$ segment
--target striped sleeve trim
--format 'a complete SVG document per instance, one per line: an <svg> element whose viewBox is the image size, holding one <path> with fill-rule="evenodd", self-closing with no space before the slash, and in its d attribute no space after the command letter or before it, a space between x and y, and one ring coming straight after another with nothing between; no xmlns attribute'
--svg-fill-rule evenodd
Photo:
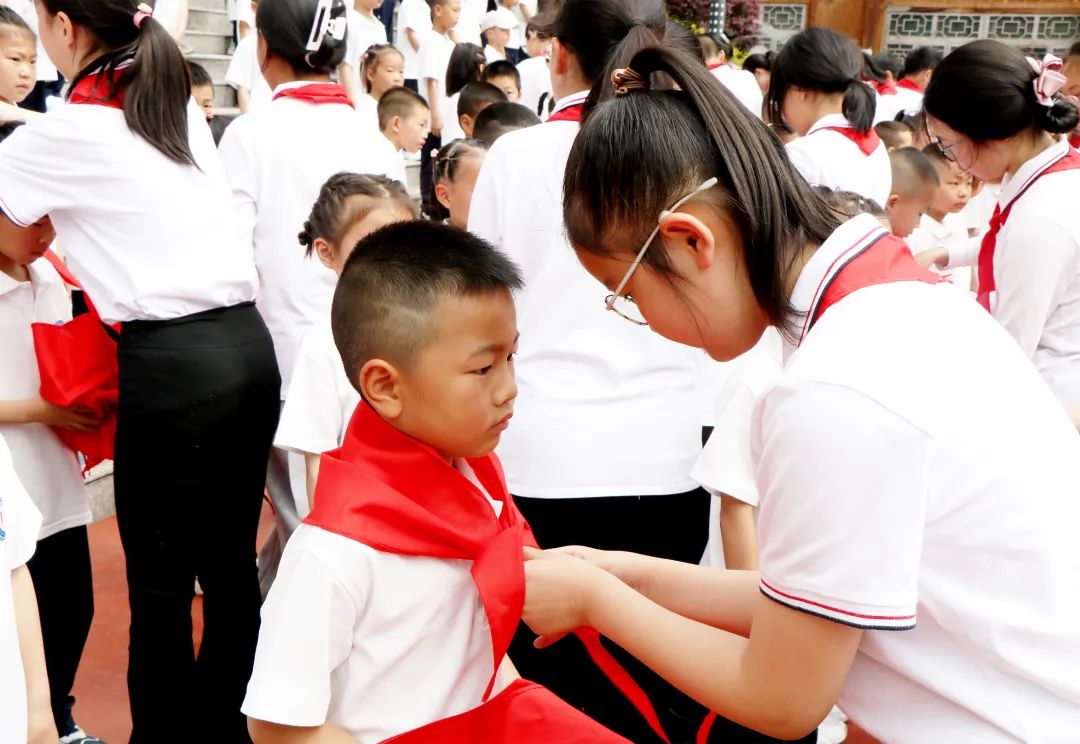
<svg viewBox="0 0 1080 744"><path fill-rule="evenodd" d="M916 627L916 614L891 615L862 613L840 608L814 600L794 595L777 589L761 578L760 589L763 594L778 603L796 610L858 628L877 630L908 630Z"/></svg>
<svg viewBox="0 0 1080 744"><path fill-rule="evenodd" d="M23 228L29 227L31 223L24 222L19 219L1 196L0 198L0 211L14 224L18 227Z"/></svg>

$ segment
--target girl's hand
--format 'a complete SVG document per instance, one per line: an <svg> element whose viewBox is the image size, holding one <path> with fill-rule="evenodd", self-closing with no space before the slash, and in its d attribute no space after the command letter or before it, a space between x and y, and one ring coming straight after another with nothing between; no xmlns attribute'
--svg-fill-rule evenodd
<svg viewBox="0 0 1080 744"><path fill-rule="evenodd" d="M950 258L948 249L944 248L938 248L925 251L920 253L915 256L917 263L924 268L935 268L942 270L947 268Z"/></svg>
<svg viewBox="0 0 1080 744"><path fill-rule="evenodd" d="M549 646L574 630L589 625L589 609L593 600L606 581L615 581L613 577L588 561L555 552L524 548L525 563L526 595L522 619L539 637L535 643L537 649Z"/></svg>
<svg viewBox="0 0 1080 744"><path fill-rule="evenodd" d="M643 573L644 564L651 560L647 556L625 551L607 551L584 546L573 545L551 549L543 552L552 555L559 555L576 558L589 563L615 576L625 583L636 589Z"/></svg>
<svg viewBox="0 0 1080 744"><path fill-rule="evenodd" d="M52 426L79 432L89 432L97 430L101 426L102 421L88 410L75 408L66 408L52 403L39 396L28 401L29 406L28 421L42 423Z"/></svg>

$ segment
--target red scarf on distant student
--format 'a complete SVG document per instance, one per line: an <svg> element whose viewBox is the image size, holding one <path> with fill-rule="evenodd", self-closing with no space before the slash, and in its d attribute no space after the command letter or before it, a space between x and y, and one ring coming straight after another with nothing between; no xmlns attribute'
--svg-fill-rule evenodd
<svg viewBox="0 0 1080 744"><path fill-rule="evenodd" d="M977 300L987 310L992 312L991 294L996 291L996 282L994 274L994 258L998 233L1006 222L1013 206L1040 178L1048 174L1080 168L1080 154L1074 149L1069 149L1062 157L1033 174L1003 210L999 204L995 206L989 229L982 242L978 259L978 287Z"/></svg>
<svg viewBox="0 0 1080 744"><path fill-rule="evenodd" d="M301 86L285 88L274 94L273 100L284 98L292 98L315 104L343 104L355 109L353 103L348 96L343 86L335 83L312 83Z"/></svg>
<svg viewBox="0 0 1080 744"><path fill-rule="evenodd" d="M897 82L898 87L922 94L925 93L925 89L912 80L904 78Z"/></svg>
<svg viewBox="0 0 1080 744"><path fill-rule="evenodd" d="M870 129L865 132L861 132L849 127L823 127L822 130L833 131L839 133L853 142L857 145L864 155L869 156L877 149L881 142L880 138L874 129Z"/></svg>
<svg viewBox="0 0 1080 744"><path fill-rule="evenodd" d="M568 106L555 112L548 117L547 122L565 121L580 122L583 120L584 102Z"/></svg>
<svg viewBox="0 0 1080 744"><path fill-rule="evenodd" d="M877 82L875 81L874 86L879 95L885 96L896 95L898 91L896 83L885 81Z"/></svg>
<svg viewBox="0 0 1080 744"><path fill-rule="evenodd" d="M89 298L83 294L89 311L64 324L33 323L32 330L41 383L40 394L46 400L58 406L85 408L104 420L100 428L92 432L80 432L59 428L54 429L59 439L73 451L82 453L85 459L84 472L101 462L113 458L116 429L116 408L118 401L118 380L117 347ZM44 254L66 283L77 289L82 287L51 249Z"/></svg>
<svg viewBox="0 0 1080 744"><path fill-rule="evenodd" d="M499 461L493 453L467 462L490 497L504 506L498 519L483 492L429 447L392 428L368 404L360 403L349 425L341 449L322 455L314 507L305 522L389 553L473 561L472 574L491 629L494 672L480 707L393 738L394 744L555 744L626 744L626 740L601 726L542 687L526 681L517 681L492 699L488 699L521 616L525 595L522 547L536 545L530 529L510 497ZM577 633L595 661L666 741L655 713L645 694L600 644L597 632L585 629Z"/></svg>

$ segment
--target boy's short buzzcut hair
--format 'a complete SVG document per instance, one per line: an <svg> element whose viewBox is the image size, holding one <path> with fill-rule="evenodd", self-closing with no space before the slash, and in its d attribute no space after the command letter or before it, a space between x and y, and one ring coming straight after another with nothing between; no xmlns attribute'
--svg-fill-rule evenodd
<svg viewBox="0 0 1080 744"><path fill-rule="evenodd" d="M516 65L507 60L497 60L487 65L482 73L481 81L490 83L492 79L504 77L509 77L513 78L516 87L521 90L521 77Z"/></svg>
<svg viewBox="0 0 1080 744"><path fill-rule="evenodd" d="M504 290L516 290L524 286L520 270L509 258L487 242L464 230L431 221L411 221L391 224L373 232L359 241L342 271L332 303L331 324L334 340L351 383L359 390L358 370L371 359L383 359L397 365L408 365L422 349L434 340L436 332L433 314L441 298L463 297Z"/></svg>
<svg viewBox="0 0 1080 744"><path fill-rule="evenodd" d="M936 169L928 156L915 147L902 147L890 153L890 159L892 171L892 193L905 197L913 196L925 185L940 185L940 178Z"/></svg>
<svg viewBox="0 0 1080 744"><path fill-rule="evenodd" d="M213 86L213 81L207 70L201 65L191 61L187 61L190 74L191 82L192 87Z"/></svg>
<svg viewBox="0 0 1080 744"><path fill-rule="evenodd" d="M523 105L513 102L505 102L492 105L480 112L475 121L473 134L474 138L483 142L490 147L497 139L508 132L533 126L541 123L539 117Z"/></svg>
<svg viewBox="0 0 1080 744"><path fill-rule="evenodd" d="M458 118L465 115L476 117L485 107L508 101L507 95L497 87L487 82L474 82L466 84L461 90L457 103L456 111Z"/></svg>
<svg viewBox="0 0 1080 744"><path fill-rule="evenodd" d="M895 149L902 146L902 139L904 135L914 135L914 129L907 123L900 121L882 121L874 126L875 131L889 149Z"/></svg>
<svg viewBox="0 0 1080 744"><path fill-rule="evenodd" d="M384 130L394 117L405 118L415 113L418 108L428 112L429 106L426 100L416 92L406 87L402 86L388 89L379 100L377 108L378 123L380 130Z"/></svg>
<svg viewBox="0 0 1080 744"><path fill-rule="evenodd" d="M34 43L36 43L36 35L33 30L17 12L3 4L0 4L0 37L11 35L22 35L26 37Z"/></svg>

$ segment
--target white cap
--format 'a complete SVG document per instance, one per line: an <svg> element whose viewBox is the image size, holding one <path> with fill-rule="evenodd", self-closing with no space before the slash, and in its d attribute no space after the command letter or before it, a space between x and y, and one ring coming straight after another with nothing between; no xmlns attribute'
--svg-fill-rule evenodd
<svg viewBox="0 0 1080 744"><path fill-rule="evenodd" d="M481 31L485 31L493 28L498 28L506 30L512 30L518 27L519 23L515 15L505 7L500 7L495 10L487 12L484 16L481 23Z"/></svg>

